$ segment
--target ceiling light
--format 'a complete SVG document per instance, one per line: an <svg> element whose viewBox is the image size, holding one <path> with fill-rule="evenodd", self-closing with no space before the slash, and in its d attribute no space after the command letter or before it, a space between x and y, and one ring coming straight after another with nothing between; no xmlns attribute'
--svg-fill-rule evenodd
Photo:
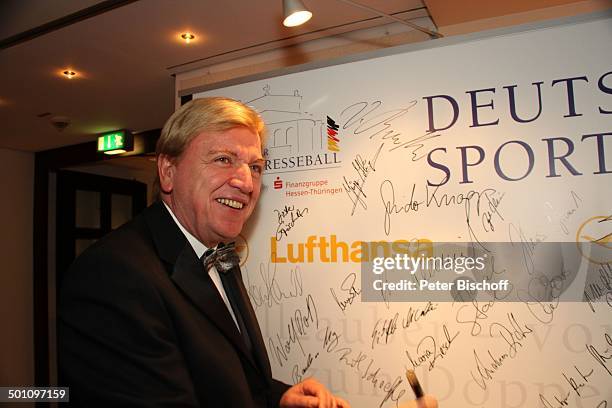
<svg viewBox="0 0 612 408"><path fill-rule="evenodd" d="M301 0L283 0L283 14L284 16L283 25L287 27L293 27L298 26L308 21L312 17L312 13L305 7Z"/></svg>
<svg viewBox="0 0 612 408"><path fill-rule="evenodd" d="M188 44L195 39L195 35L191 33L187 32L182 34L181 35L180 37Z"/></svg>
<svg viewBox="0 0 612 408"><path fill-rule="evenodd" d="M62 72L62 73L66 78L71 79L77 75L78 74L74 71L70 69L67 69Z"/></svg>

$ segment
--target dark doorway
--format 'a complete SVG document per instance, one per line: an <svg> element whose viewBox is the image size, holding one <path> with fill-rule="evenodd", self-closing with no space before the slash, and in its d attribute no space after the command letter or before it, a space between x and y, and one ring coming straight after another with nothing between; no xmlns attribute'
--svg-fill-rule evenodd
<svg viewBox="0 0 612 408"><path fill-rule="evenodd" d="M147 186L142 182L92 174L62 170L57 172L56 239L56 266L57 288L61 287L62 280L65 272L76 257L91 244L118 227L128 221L145 208L147 204Z"/></svg>

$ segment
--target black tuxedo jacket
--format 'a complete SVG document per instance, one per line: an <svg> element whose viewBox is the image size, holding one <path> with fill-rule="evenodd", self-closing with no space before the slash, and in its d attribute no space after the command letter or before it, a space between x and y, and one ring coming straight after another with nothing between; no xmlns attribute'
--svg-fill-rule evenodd
<svg viewBox="0 0 612 408"><path fill-rule="evenodd" d="M71 403L76 406L209 407L277 407L281 396L289 386L272 379L269 361L260 334L253 342L254 353L248 353L235 324L217 290L192 248L161 202L157 202L132 221L94 244L77 259L65 277L59 299L58 335L60 380L62 386L69 386Z"/></svg>

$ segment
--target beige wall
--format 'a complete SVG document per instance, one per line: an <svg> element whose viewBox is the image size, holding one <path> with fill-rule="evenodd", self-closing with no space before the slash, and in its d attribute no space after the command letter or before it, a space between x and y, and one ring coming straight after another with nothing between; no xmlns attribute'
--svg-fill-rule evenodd
<svg viewBox="0 0 612 408"><path fill-rule="evenodd" d="M0 386L31 385L34 381L33 318L33 293L32 253L34 154L8 150L0 148L0 187L2 194L0 201L0 257L2 264L0 268ZM23 408L29 404L22 404Z"/></svg>

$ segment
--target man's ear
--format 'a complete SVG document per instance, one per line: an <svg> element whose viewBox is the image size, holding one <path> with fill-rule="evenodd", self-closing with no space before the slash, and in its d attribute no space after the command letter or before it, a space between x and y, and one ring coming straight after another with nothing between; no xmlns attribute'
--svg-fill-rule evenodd
<svg viewBox="0 0 612 408"><path fill-rule="evenodd" d="M160 154L157 158L157 167L159 176L160 184L160 190L162 193L169 194L172 192L173 188L174 176L176 172L176 164L174 159L164 154Z"/></svg>

